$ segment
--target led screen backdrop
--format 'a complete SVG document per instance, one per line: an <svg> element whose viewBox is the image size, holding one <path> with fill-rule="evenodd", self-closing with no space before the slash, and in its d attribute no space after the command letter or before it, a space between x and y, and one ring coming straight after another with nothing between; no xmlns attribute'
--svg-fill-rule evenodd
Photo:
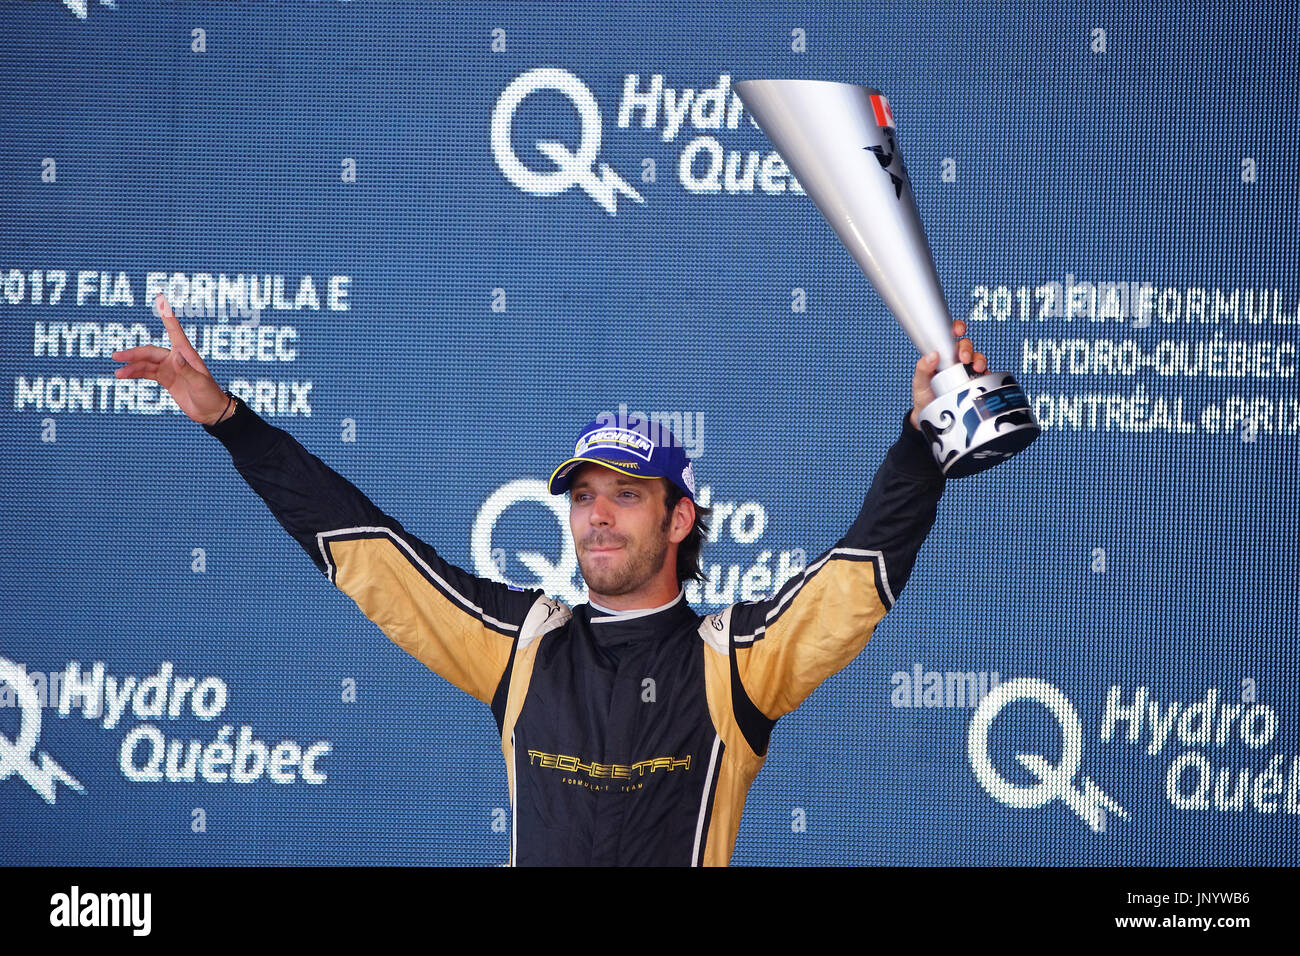
<svg viewBox="0 0 1300 956"><path fill-rule="evenodd" d="M511 834L506 775L490 711L403 653L318 571L239 477L222 447L149 386L113 379L115 348L165 339L151 297L165 289L213 374L461 568L577 603L586 600L564 514L542 484L597 413L640 412L679 427L718 531L703 553L710 580L686 595L702 614L772 591L844 533L908 407L915 350L730 89L740 78L791 77L854 81L886 92L945 292L979 348L1026 387L1045 433L1023 456L948 488L910 581L860 657L779 724L742 820L735 864L1294 864L1300 823L1296 569L1297 302L1295 12L1286 6L967 3L481 4L43 0L0 4L0 332L3 622L0 634L0 861L11 864L504 863Z"/></svg>

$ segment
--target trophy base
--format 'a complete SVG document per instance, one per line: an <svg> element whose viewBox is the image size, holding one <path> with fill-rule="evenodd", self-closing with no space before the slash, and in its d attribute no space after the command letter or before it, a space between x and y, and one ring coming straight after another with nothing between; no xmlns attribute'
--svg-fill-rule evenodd
<svg viewBox="0 0 1300 956"><path fill-rule="evenodd" d="M978 473L996 465L1019 452L1035 440L1041 431L1024 392L1009 372L989 372L982 375L973 375L958 387L940 395L922 410L919 416L920 429L931 445L931 449L946 478L959 478Z"/></svg>

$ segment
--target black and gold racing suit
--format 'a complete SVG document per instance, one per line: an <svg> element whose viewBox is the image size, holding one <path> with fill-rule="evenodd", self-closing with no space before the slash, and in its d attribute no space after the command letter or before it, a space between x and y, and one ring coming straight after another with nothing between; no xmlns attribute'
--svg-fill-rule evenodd
<svg viewBox="0 0 1300 956"><path fill-rule="evenodd" d="M875 476L858 515L843 538L765 599L738 603L707 616L696 613L682 595L660 608L612 614L582 603L574 609L538 590L523 590L470 574L445 561L283 430L268 423L237 399L233 417L205 429L226 445L240 474L320 568L390 639L447 680L490 706L499 729L512 806L511 859L512 864L727 865L732 854L747 792L764 761L771 728L824 681L855 659L903 587L933 522L945 481L921 434L906 421Z"/></svg>

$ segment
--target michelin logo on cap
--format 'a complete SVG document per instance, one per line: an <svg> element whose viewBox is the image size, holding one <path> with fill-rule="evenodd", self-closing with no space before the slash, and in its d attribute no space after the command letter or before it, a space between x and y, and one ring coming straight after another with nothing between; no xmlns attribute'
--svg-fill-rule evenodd
<svg viewBox="0 0 1300 956"><path fill-rule="evenodd" d="M696 493L695 483L693 471L693 462L689 460L686 466L682 471L681 476L681 482L688 490L693 500Z"/></svg>
<svg viewBox="0 0 1300 956"><path fill-rule="evenodd" d="M628 451L649 462L655 448L654 443L647 437L631 430L620 428L607 428L587 433L575 444L574 457L585 455L593 448L607 448Z"/></svg>

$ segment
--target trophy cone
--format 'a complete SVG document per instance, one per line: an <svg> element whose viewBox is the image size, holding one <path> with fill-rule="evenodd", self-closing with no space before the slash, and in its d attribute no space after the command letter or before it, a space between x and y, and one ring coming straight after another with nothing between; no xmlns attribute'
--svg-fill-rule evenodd
<svg viewBox="0 0 1300 956"><path fill-rule="evenodd" d="M879 91L851 84L808 80L751 80L735 83L733 88L868 278L921 354L937 350L941 358L931 386L938 397L920 413L921 426L946 477L959 477L987 469L1024 448L1041 433L1024 392L1008 372L977 373L959 362L949 312L896 140L894 122L888 102Z"/></svg>

